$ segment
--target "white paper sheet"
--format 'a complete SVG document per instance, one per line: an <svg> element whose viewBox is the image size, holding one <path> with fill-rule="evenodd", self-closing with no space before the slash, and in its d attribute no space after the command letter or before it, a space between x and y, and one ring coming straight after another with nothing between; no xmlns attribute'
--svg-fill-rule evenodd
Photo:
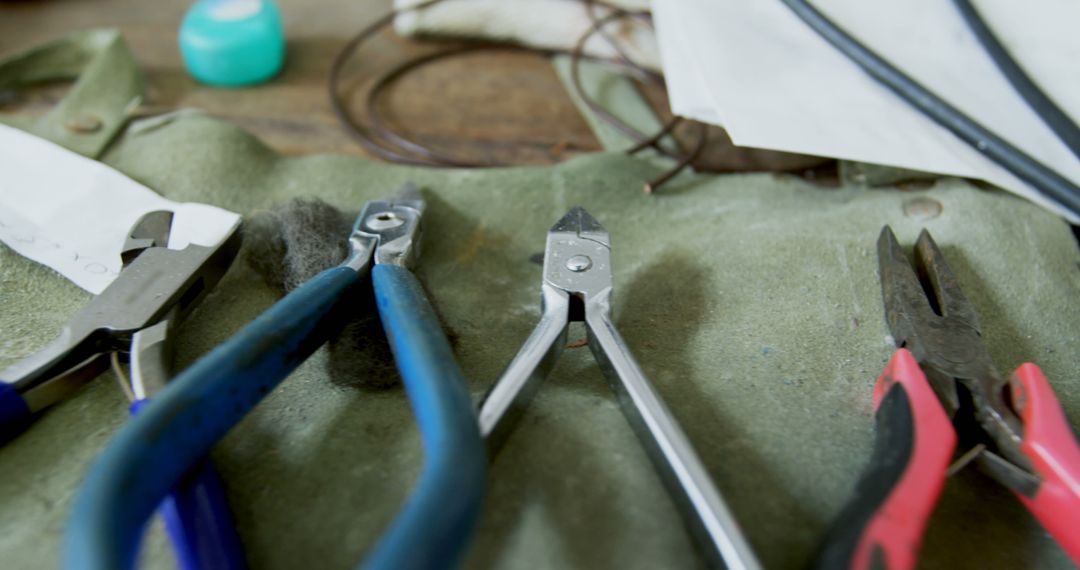
<svg viewBox="0 0 1080 570"><path fill-rule="evenodd" d="M690 48L685 44L683 35L673 33L665 34L657 33L657 42L664 71L664 77L673 114L704 122L719 125L723 124L715 106L707 95L708 89L697 66L683 65L681 60ZM653 4L652 11L654 23L657 29L676 29L678 25L678 15L674 9L675 2L661 0Z"/></svg>
<svg viewBox="0 0 1080 570"><path fill-rule="evenodd" d="M174 215L168 247L180 249L191 243L208 246L219 244L239 221L238 214L205 204L172 202L102 163L86 158L43 139L0 124L0 240L18 253L52 268L91 293L100 294L119 274L121 267L120 251L133 224L145 213L156 210L173 210Z"/></svg>
<svg viewBox="0 0 1080 570"><path fill-rule="evenodd" d="M875 82L777 0L659 0L654 5L665 73L670 75L674 111L720 120L736 144L861 161L986 180L1065 215L1064 211ZM1073 182L1080 184L1080 162L1022 101L988 57L950 2L939 0L868 2L857 0L814 0L813 4L859 40L979 122ZM1076 62L1080 57L1080 36L1071 29L1080 19L1080 3L1067 0L979 0L979 11L1028 72L1058 104L1074 117L1080 117L1080 92Z"/></svg>

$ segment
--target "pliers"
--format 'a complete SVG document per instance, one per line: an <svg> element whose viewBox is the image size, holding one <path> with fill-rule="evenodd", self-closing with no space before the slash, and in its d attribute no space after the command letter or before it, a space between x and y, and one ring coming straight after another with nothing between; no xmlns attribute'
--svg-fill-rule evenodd
<svg viewBox="0 0 1080 570"><path fill-rule="evenodd" d="M134 400L130 411L135 414L149 396L168 380L170 330L204 298L223 276L238 252L240 241L239 223L231 228L226 238L216 246L187 245L183 250L167 249L174 213L167 211L151 211L140 218L132 227L120 253L124 265L117 279L83 308L63 328L59 337L40 351L0 372L0 440L8 441L27 427L36 413L66 397L79 386L101 374L111 363L121 377L120 355L128 356L134 390L124 387ZM186 570L207 567L235 570L246 567L219 477L207 459L198 468L186 474L183 482L171 488L160 508L181 567Z"/></svg>
<svg viewBox="0 0 1080 570"><path fill-rule="evenodd" d="M240 241L238 226L234 226L227 237L216 247L208 247L192 244L181 250L171 250L166 247L171 228L172 212L156 211L144 215L133 226L121 251L123 268L116 280L65 324L57 338L36 353L0 371L0 443L8 441L27 428L37 413L69 396L74 390L108 369L112 353L129 353L133 334L163 320L170 313L181 319L197 305L222 277L237 253Z"/></svg>
<svg viewBox="0 0 1080 570"><path fill-rule="evenodd" d="M378 310L418 423L425 450L425 465L412 495L365 561L371 568L439 568L453 565L460 557L478 519L485 487L486 457L466 383L420 283L407 268L416 259L424 200L411 185L391 199L366 203L348 239L348 258L300 286L174 379L116 435L92 467L77 496L65 539L63 562L65 568L112 570L132 567L143 526L166 492L275 386L349 320L349 307L370 274Z"/></svg>
<svg viewBox="0 0 1080 570"><path fill-rule="evenodd" d="M539 323L502 375L492 386L480 404L479 421L491 455L495 455L566 346L568 324L573 321L583 321L587 327L589 347L618 399L623 412L675 499L691 532L700 542L710 562L724 564L731 569L755 569L760 565L701 461L677 421L639 367L611 320L611 301L613 286L610 237L606 229L583 208L573 208L552 227L547 235L541 290L542 315Z"/></svg>
<svg viewBox="0 0 1080 570"><path fill-rule="evenodd" d="M1007 381L998 373L982 338L979 318L929 232L922 231L916 243L914 269L888 225L881 232L877 246L886 319L898 348L874 387L876 438L872 459L856 487L855 495L836 518L816 563L823 568L914 568L925 529L950 470L973 460L981 470L1013 492L1075 562L1080 565L1080 446L1049 383L1035 363L1023 363ZM958 441L965 452L953 465L953 453Z"/></svg>

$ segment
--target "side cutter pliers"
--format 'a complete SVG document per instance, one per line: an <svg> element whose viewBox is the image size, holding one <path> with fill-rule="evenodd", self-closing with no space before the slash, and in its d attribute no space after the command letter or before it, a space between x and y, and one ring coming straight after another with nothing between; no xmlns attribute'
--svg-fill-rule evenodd
<svg viewBox="0 0 1080 570"><path fill-rule="evenodd" d="M613 286L610 236L601 224L582 208L573 208L551 228L547 235L541 291L542 315L539 323L503 374L491 388L481 404L479 415L480 426L492 455L496 453L566 346L567 328L571 321L584 321L588 334L588 345L617 397L624 413L676 501L692 534L699 540L711 562L724 564L731 569L756 569L760 565L703 464L676 420L634 359L611 319L611 301Z"/></svg>
<svg viewBox="0 0 1080 570"><path fill-rule="evenodd" d="M877 436L871 461L858 483L855 494L834 522L816 564L823 568L873 568L906 569L915 567L924 532L949 472L972 460L985 473L1012 491L1076 563L1080 565L1080 448L1055 393L1036 364L1023 363L1008 380L999 375L982 338L980 320L930 234L924 230L916 242L914 268L887 225L881 232L877 246L886 319L898 348L875 385L874 395ZM949 469L958 440L965 453Z"/></svg>
<svg viewBox="0 0 1080 570"><path fill-rule="evenodd" d="M124 265L118 277L64 325L58 337L38 352L0 371L0 443L8 441L27 428L37 413L67 397L76 389L108 369L112 353L130 353L132 335L163 320L170 312L180 319L193 309L218 282L234 259L240 244L239 222L216 248L190 244L182 250L171 250L166 247L172 221L172 212L156 211L144 215L133 226L121 252Z"/></svg>
<svg viewBox="0 0 1080 570"><path fill-rule="evenodd" d="M120 376L120 355L127 356L137 397L130 410L136 414L148 395L168 380L171 355L167 350L173 326L190 312L220 280L235 257L240 245L239 221L216 247L189 245L182 250L167 249L174 214L167 210L146 213L134 224L121 251L123 267L118 278L65 325L59 337L43 349L0 373L0 440L12 439L28 426L36 413L64 398L80 386L98 376L112 364ZM207 458L197 468L186 473L182 481L169 489L161 504L161 513L179 563L184 570L207 568L238 570L246 567L233 519L218 475Z"/></svg>
<svg viewBox="0 0 1080 570"><path fill-rule="evenodd" d="M443 568L457 563L479 516L485 485L486 457L466 383L420 283L406 267L415 259L424 203L418 191L410 187L391 200L366 203L349 238L350 253L342 263L319 274L295 290L174 379L116 435L93 466L79 492L65 537L64 568L108 570L131 568L144 524L167 490L275 386L342 327L348 318L349 298L359 293L359 286L370 274L380 315L416 417L425 450L425 463L415 490L365 561L370 568Z"/></svg>

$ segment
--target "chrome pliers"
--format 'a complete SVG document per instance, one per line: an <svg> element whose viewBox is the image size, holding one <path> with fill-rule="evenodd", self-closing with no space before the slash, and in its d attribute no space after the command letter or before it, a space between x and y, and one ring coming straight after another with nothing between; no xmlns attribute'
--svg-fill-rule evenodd
<svg viewBox="0 0 1080 570"><path fill-rule="evenodd" d="M914 267L903 251L888 225L881 232L877 246L886 319L898 348L874 387L877 437L871 462L859 482L854 496L836 519L816 564L823 568L914 568L923 535L948 474L972 460L982 471L1012 491L1076 563L1080 565L1080 448L1059 402L1041 370L1033 363L1022 364L1007 381L999 374L982 339L979 319L930 234L924 230L916 241ZM953 463L957 441L965 452Z"/></svg>
<svg viewBox="0 0 1080 570"><path fill-rule="evenodd" d="M730 569L759 568L759 563L703 465L677 421L639 367L611 320L613 277L609 233L583 208L573 208L551 228L547 235L541 290L542 314L540 322L481 403L479 421L491 454L496 453L566 346L567 329L571 321L584 321L588 334L588 345L617 397L623 411L675 499L691 532L701 543L709 561L725 564Z"/></svg>
<svg viewBox="0 0 1080 570"><path fill-rule="evenodd" d="M407 268L416 258L424 202L416 188L409 187L391 199L366 203L349 237L349 255L340 265L327 269L287 295L235 335L180 374L116 435L91 469L78 494L66 536L63 567L114 570L132 567L143 525L169 489L249 411L308 356L340 330L350 316L348 309L369 274L380 316L418 422L425 449L425 464L414 492L387 531L367 556L366 565L375 568L438 568L452 565L459 559L478 518L485 486L486 459L471 399L448 342L418 280Z"/></svg>
<svg viewBox="0 0 1080 570"><path fill-rule="evenodd" d="M123 263L119 277L66 324L58 338L38 352L0 372L0 440L8 440L26 428L36 413L66 397L82 384L98 376L112 364L132 402L131 411L134 415L169 379L171 329L193 309L220 280L236 256L241 241L238 222L217 246L210 247L190 244L181 250L167 249L174 214L168 211L156 211L145 214L134 224L120 253ZM237 570L246 566L219 476L206 458L158 502L180 566L185 570L209 567L225 570ZM120 366L121 357L130 361L130 387Z"/></svg>
<svg viewBox="0 0 1080 570"><path fill-rule="evenodd" d="M238 250L241 241L237 225L216 248L191 244L181 251L166 248L171 228L172 212L155 210L141 217L133 226L121 252L123 268L116 280L65 324L57 338L36 353L0 371L0 442L7 442L28 427L37 413L69 396L73 391L109 368L112 355L129 353L133 334L170 318L174 321L187 315L217 283L230 265Z"/></svg>

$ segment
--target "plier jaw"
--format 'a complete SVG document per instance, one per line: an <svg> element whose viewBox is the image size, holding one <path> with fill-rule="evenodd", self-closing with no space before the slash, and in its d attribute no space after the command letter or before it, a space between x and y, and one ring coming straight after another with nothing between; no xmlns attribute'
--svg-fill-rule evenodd
<svg viewBox="0 0 1080 570"><path fill-rule="evenodd" d="M350 253L345 265L356 268L367 266L373 261L376 265L387 264L409 268L413 266L419 254L419 246L421 235L421 218L426 205L418 188L410 183L401 188L396 194L387 199L367 202L357 219L349 239Z"/></svg>
<svg viewBox="0 0 1080 570"><path fill-rule="evenodd" d="M190 244L182 250L167 249L172 217L171 212L152 212L145 215L134 224L127 240L120 252L125 264L118 278L66 323L57 339L38 352L0 372L0 381L12 386L25 402L30 413L36 412L62 399L83 383L94 378L108 367L108 353L129 353L134 333L160 322L169 314L181 319L194 308L219 281L235 257L240 245L239 221L222 242L212 247Z"/></svg>
<svg viewBox="0 0 1080 570"><path fill-rule="evenodd" d="M610 314L610 296L613 280L611 265L610 236L600 223L581 207L574 207L566 214L548 231L543 268L543 288L552 290L544 297L549 298L553 294L567 297L568 320L573 321L584 321L587 315L599 312ZM584 305L589 305L590 309L586 310Z"/></svg>
<svg viewBox="0 0 1080 570"><path fill-rule="evenodd" d="M121 259L125 268L142 253L149 248L157 247L166 248L168 244L174 214L170 211L154 211L143 215L132 227L121 252Z"/></svg>
<svg viewBox="0 0 1080 570"><path fill-rule="evenodd" d="M998 372L982 337L979 319L975 309L961 290L958 279L946 261L942 251L927 231L923 230L916 241L914 263L910 262L889 227L884 226L877 243L885 317L896 345L911 352L949 416L962 425L967 419L963 415L972 413L984 433L983 441L961 441L962 445L972 446L982 443L997 451L1022 468L1028 468L1031 462L1018 450L1023 437L1023 424L1007 400L1008 383ZM971 435L973 430L962 430L962 435Z"/></svg>

